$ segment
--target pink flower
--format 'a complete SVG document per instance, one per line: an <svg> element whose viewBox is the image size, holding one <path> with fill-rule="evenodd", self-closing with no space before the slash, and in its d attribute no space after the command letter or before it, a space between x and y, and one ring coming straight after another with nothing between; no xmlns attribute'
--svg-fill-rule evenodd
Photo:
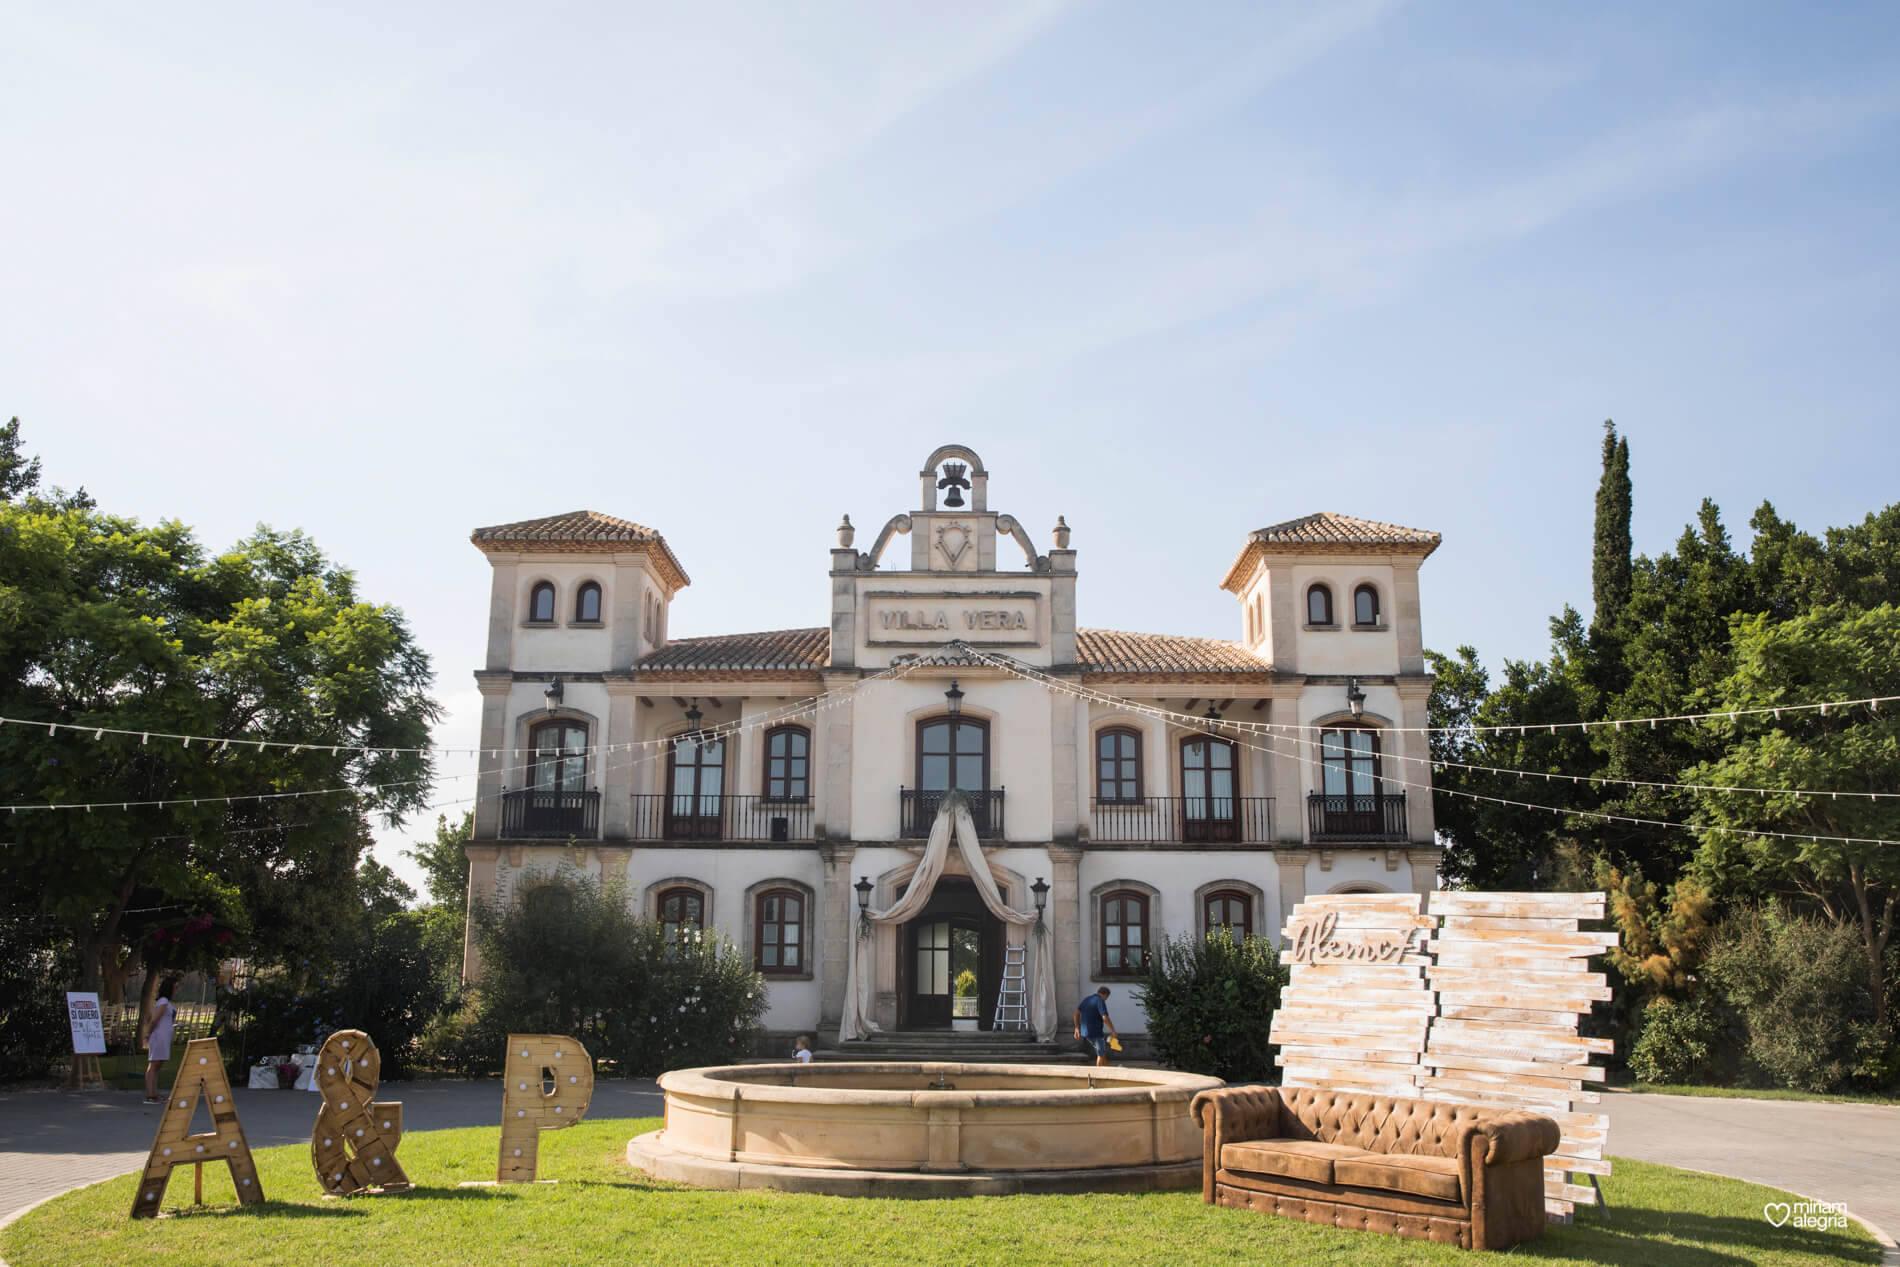
<svg viewBox="0 0 1900 1267"><path fill-rule="evenodd" d="M1211 1044L1211 1036L1203 1036L1203 1044Z"/></svg>

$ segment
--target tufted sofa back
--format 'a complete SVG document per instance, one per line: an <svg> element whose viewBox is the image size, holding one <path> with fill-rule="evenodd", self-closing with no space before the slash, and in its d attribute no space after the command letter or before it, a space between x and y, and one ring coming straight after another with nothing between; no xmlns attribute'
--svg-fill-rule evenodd
<svg viewBox="0 0 1900 1267"><path fill-rule="evenodd" d="M1280 1132L1283 1137L1341 1144L1379 1153L1455 1157L1469 1130L1493 1114L1465 1105L1312 1088L1279 1088L1281 1105Z"/></svg>

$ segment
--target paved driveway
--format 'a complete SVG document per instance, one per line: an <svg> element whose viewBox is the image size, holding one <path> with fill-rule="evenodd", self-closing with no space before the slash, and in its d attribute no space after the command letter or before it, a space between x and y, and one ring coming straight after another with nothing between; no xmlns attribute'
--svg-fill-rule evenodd
<svg viewBox="0 0 1900 1267"><path fill-rule="evenodd" d="M1789 1190L1817 1200L1846 1203L1849 1210L1893 1236L1900 1236L1900 1107L1674 1096L1607 1092L1603 1104L1611 1119L1609 1147L1610 1154L1732 1176Z"/></svg>
<svg viewBox="0 0 1900 1267"><path fill-rule="evenodd" d="M164 1106L143 1104L141 1092L65 1093L50 1091L0 1095L0 1223L17 1210L68 1189L143 1167ZM499 1126L501 1087L497 1080L482 1082L385 1083L378 1098L403 1103L405 1132L483 1125ZM253 1147L307 1142L321 1096L308 1092L237 1089L232 1093L248 1140ZM588 1112L589 1119L660 1116L663 1099L653 1082L603 1079L597 1082Z"/></svg>

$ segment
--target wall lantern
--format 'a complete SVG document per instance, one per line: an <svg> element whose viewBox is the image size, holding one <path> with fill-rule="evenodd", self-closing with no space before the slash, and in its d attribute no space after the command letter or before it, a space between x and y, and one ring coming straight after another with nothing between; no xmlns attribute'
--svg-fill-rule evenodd
<svg viewBox="0 0 1900 1267"><path fill-rule="evenodd" d="M1347 691L1346 696L1351 715L1355 718L1363 717L1366 694L1359 688L1355 677L1349 677L1347 683Z"/></svg>
<svg viewBox="0 0 1900 1267"><path fill-rule="evenodd" d="M1047 896L1051 887L1043 877L1039 877L1031 887L1034 896L1035 906L1039 916L1046 909Z"/></svg>
<svg viewBox="0 0 1900 1267"><path fill-rule="evenodd" d="M861 876L860 880L853 886L857 894L858 905L861 911L867 911L874 888L873 884L869 881L868 876Z"/></svg>
<svg viewBox="0 0 1900 1267"><path fill-rule="evenodd" d="M1217 724L1221 722L1222 716L1214 704L1211 702L1204 717L1211 722Z"/></svg>
<svg viewBox="0 0 1900 1267"><path fill-rule="evenodd" d="M690 703L685 715L691 729L690 733L697 739L701 732L701 722L704 715L697 705L696 696Z"/></svg>
<svg viewBox="0 0 1900 1267"><path fill-rule="evenodd" d="M549 685L544 689L544 696L546 711L550 713L554 712L561 706L564 696L564 685L561 676L557 674Z"/></svg>
<svg viewBox="0 0 1900 1267"><path fill-rule="evenodd" d="M953 718L960 716L961 706L965 693L960 690L956 679L953 679L951 686L945 693L949 714Z"/></svg>

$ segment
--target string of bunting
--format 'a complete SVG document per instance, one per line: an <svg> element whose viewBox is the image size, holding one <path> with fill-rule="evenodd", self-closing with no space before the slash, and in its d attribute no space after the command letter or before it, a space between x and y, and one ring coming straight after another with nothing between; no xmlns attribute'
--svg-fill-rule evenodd
<svg viewBox="0 0 1900 1267"><path fill-rule="evenodd" d="M364 793L435 782L435 778L451 780L494 774L516 773L533 767L529 764L465 774L373 784L362 787L348 786L287 792L140 800L104 800L6 805L0 808L14 814L24 811L100 810L252 803L317 796ZM920 666L905 662L878 672L845 689L813 697L808 702L718 728L702 727L697 732L701 743L779 724L794 717L813 716L850 700L861 690L903 678ZM620 750L651 749L633 760L600 767L600 775L612 770L632 769L660 757L687 734L581 749L567 747L549 755L568 757L581 755L583 751L607 755ZM486 799L483 794L424 806L424 811ZM501 750L467 750L499 756ZM486 795L500 797L509 789ZM513 749L518 758L524 750Z"/></svg>
<svg viewBox="0 0 1900 1267"><path fill-rule="evenodd" d="M1434 786L1428 782L1381 775L1380 782L1516 808L1526 808L1608 822L1659 827L1695 832L1722 831L1756 838L1819 843L1900 846L1897 840L1726 827L1713 827L1516 800ZM1157 716L1188 729L1196 730L1265 754L1300 759L1304 754L1265 747L1221 733L1228 722L1144 706L1134 701L1081 688L1037 672L1010 659L958 643L973 656L1023 680L1082 698L1106 702L1132 711ZM1315 749L1321 746L1318 740L1295 735L1263 737L1270 741L1280 738Z"/></svg>

